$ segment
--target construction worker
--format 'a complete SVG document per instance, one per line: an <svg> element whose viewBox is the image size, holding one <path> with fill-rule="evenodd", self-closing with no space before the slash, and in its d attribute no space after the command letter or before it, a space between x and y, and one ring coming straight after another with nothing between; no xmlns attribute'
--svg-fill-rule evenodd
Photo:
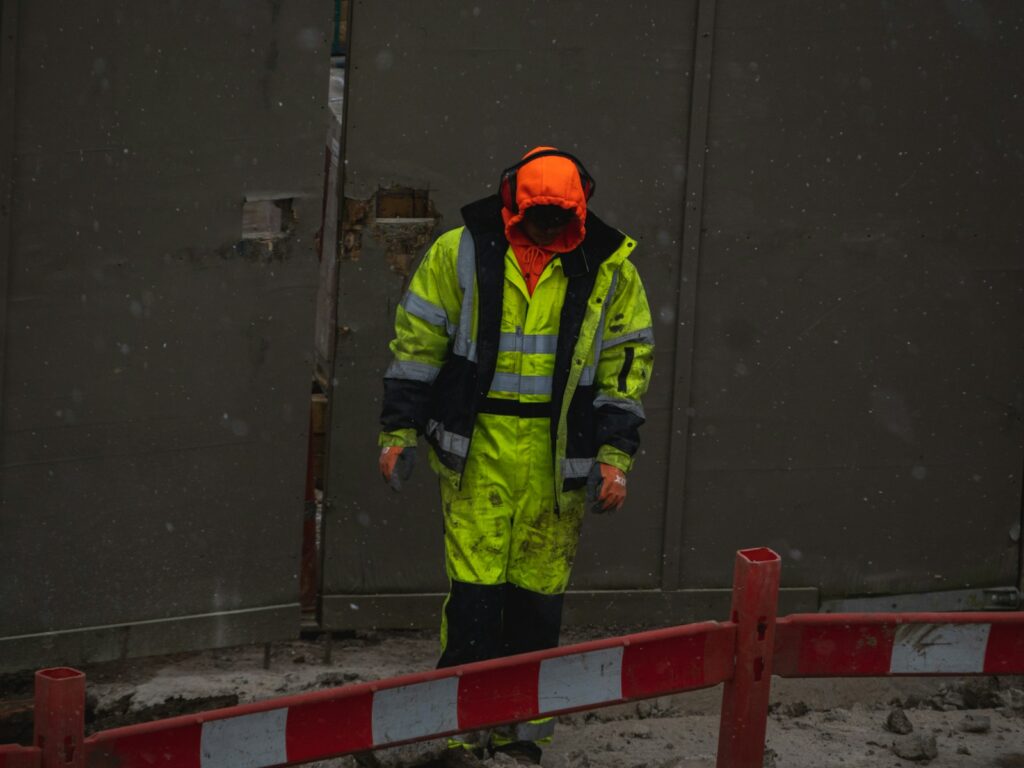
<svg viewBox="0 0 1024 768"><path fill-rule="evenodd" d="M563 601L586 508L599 513L622 507L644 417L641 401L651 377L653 358L652 322L644 287L629 257L637 243L601 220L586 206L596 184L579 159L550 147L538 147L501 174L498 193L462 208L465 225L441 235L422 259L397 310L393 361L385 373L379 465L383 478L397 491L412 472L419 434L430 444L430 464L440 478L446 565L451 587L442 612L440 667L549 648L558 645ZM549 719L493 731L488 746L526 763L539 763L542 744L549 742L554 723ZM476 764L468 749L452 749L447 765ZM452 741L452 747L478 747L468 741Z"/></svg>

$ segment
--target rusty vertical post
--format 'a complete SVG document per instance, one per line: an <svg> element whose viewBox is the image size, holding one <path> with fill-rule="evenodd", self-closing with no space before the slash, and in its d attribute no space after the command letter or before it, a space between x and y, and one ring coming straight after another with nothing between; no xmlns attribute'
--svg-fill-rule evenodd
<svg viewBox="0 0 1024 768"><path fill-rule="evenodd" d="M41 750L41 768L83 768L85 764L84 753L85 674L72 668L59 667L37 671L35 676L34 719L34 745Z"/></svg>
<svg viewBox="0 0 1024 768"><path fill-rule="evenodd" d="M735 674L724 687L716 768L761 768L764 754L781 564L780 557L769 548L739 550L735 560L731 620L737 625Z"/></svg>
<svg viewBox="0 0 1024 768"><path fill-rule="evenodd" d="M313 615L316 611L317 595L319 585L318 570L319 561L316 542L317 537L314 434L315 422L311 408L309 432L307 446L307 458L300 569L300 604L303 611Z"/></svg>

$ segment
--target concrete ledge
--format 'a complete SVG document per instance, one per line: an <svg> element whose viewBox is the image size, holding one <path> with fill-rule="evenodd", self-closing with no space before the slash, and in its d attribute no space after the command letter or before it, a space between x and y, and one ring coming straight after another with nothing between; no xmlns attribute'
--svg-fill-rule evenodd
<svg viewBox="0 0 1024 768"><path fill-rule="evenodd" d="M0 673L64 665L82 665L138 657L295 638L300 634L301 611L298 603L222 612L174 617L122 624L80 628L67 630L0 637Z"/></svg>
<svg viewBox="0 0 1024 768"><path fill-rule="evenodd" d="M731 603L731 589L707 589L674 591L644 590L569 592L566 597L565 622L567 626L587 624L648 627L668 626L710 620L727 620ZM344 594L324 596L322 604L322 625L324 629L340 630L363 629L431 629L439 626L440 614L445 595L436 593L393 595ZM780 591L779 616L800 612L817 612L819 600L817 588L784 588Z"/></svg>

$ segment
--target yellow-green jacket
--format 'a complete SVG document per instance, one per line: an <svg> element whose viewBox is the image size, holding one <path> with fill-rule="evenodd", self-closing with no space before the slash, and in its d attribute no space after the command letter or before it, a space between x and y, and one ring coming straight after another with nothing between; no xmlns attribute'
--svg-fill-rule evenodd
<svg viewBox="0 0 1024 768"><path fill-rule="evenodd" d="M396 314L396 337L390 345L395 358L384 376L381 445L415 445L417 435L424 434L435 454L434 466L457 486L470 451L477 413L551 417L551 441L556 490L561 506L563 494L583 487L595 460L629 471L639 444L638 430L645 420L641 399L647 389L653 365L653 333L649 307L639 275L628 258L637 243L588 212L585 223L586 237L578 248L551 260L531 298L505 236L499 199L495 195L467 206L462 211L466 226L445 233L432 246L419 265Z"/></svg>

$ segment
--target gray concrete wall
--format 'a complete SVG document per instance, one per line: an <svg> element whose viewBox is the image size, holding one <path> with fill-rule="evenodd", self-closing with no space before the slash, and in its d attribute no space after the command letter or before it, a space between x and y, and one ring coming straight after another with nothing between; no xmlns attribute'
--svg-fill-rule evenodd
<svg viewBox="0 0 1024 768"><path fill-rule="evenodd" d="M1024 36L1020 9L997 1L965 4L787 3L782 6L739 0L503 4L356 0L352 28L345 195L360 200L393 183L428 188L442 218L437 231L460 225L458 207L493 190L500 169L534 144L551 143L578 153L599 182L593 209L642 243L635 256L657 320L658 355L640 461L630 481L631 497L621 516L587 520L572 587L591 617L632 604L680 615L730 584L733 551L743 546L772 545L784 556L784 585L833 595L915 592L1019 583L1024 319L1020 216L1022 155L1012 140L1021 127L1019 47ZM436 487L425 466L407 493L395 497L376 481L372 467L380 386L394 311L408 272L367 225L360 252L341 264L337 348L325 571L325 617L335 623L433 623L437 593L445 591Z"/></svg>
<svg viewBox="0 0 1024 768"><path fill-rule="evenodd" d="M94 660L292 636L298 631L298 575L317 267L312 241L320 218L331 3L315 0L280 3L183 1L155 6L115 1L98 12L88 4L4 2L1 80L9 87L2 120L11 145L3 147L12 201L4 246L6 285L0 540L0 668ZM272 239L242 239L243 204L255 198L291 198L294 222Z"/></svg>
<svg viewBox="0 0 1024 768"><path fill-rule="evenodd" d="M1024 76L1018 51L1024 39L1024 8L1003 2L787 4L782 8L724 0L718 2L694 367L695 378L684 544L720 562L734 547L738 535L775 547L786 557L786 581L820 585L829 595L924 591L1018 583L1024 387L1024 225L1018 213L1024 163L1018 142L1024 115L1016 85ZM722 572L683 558L683 582L708 585L722 578Z"/></svg>

